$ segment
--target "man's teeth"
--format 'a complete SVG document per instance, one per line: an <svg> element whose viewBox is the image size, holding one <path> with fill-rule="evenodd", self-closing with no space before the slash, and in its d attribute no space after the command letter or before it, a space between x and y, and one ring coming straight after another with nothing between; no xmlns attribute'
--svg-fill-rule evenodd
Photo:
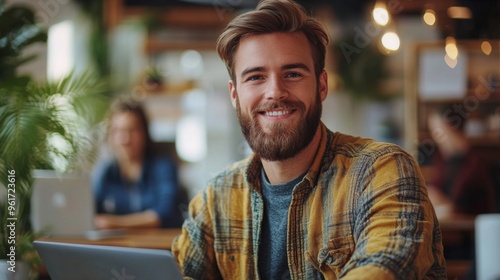
<svg viewBox="0 0 500 280"><path fill-rule="evenodd" d="M284 115L289 113L289 111L268 111L270 112L265 112L265 115L268 116L279 116Z"/></svg>

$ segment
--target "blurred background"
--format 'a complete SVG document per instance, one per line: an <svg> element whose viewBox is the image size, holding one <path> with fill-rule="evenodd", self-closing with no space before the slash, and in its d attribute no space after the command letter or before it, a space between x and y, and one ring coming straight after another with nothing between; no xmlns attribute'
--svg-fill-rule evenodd
<svg viewBox="0 0 500 280"><path fill-rule="evenodd" d="M257 0L181 0L150 1L116 0L102 1L56 0L44 1L8 0L3 5L26 5L34 10L36 20L48 30L48 43L33 44L24 50L24 54L36 54L37 58L17 69L21 73L28 73L36 79L56 79L72 71L80 73L89 68L111 80L111 96L128 95L145 102L151 124L150 131L161 153L175 154L180 161L183 184L188 188L191 195L203 188L206 180L229 163L244 157L249 150L242 136L228 96L227 71L215 52L215 40L227 23L236 15L256 6ZM423 162L426 158L418 144L426 139L425 109L435 103L456 102L463 99L471 136L478 137L477 146L488 149L487 156L498 161L500 157L499 124L499 69L500 5L498 1L449 0L439 1L380 0L332 1L300 1L311 14L323 22L330 32L331 42L327 59L330 93L324 104L323 120L331 130L399 144ZM489 92L472 100L465 99L478 86ZM461 51L447 56L447 43Z"/></svg>
<svg viewBox="0 0 500 280"><path fill-rule="evenodd" d="M428 118L436 112L462 136L480 160L487 163L487 175L494 186L495 211L499 212L500 142L500 1L476 0L319 0L301 1L302 5L327 27L331 37L326 65L329 76L329 95L323 105L323 121L331 130L399 144L417 159L428 182L433 182L442 170L435 168L431 161L447 134L445 129L433 134ZM23 56L37 55L33 59L17 68L18 75L28 75L35 80L58 80L69 73L80 74L90 70L107 81L108 89L104 95L110 100L126 95L144 103L150 122L150 130L157 153L174 157L179 164L180 180L190 197L206 186L206 181L230 163L245 157L250 151L241 133L228 93L228 73L215 51L215 41L222 30L233 17L255 7L257 0L38 0L2 0L0 7L23 5L32 10L37 23L47 30L47 41L31 44L22 51ZM97 155L77 168L89 173L93 164L108 153L103 144L107 123L101 118L89 127L79 128L92 137L88 141L97 144ZM63 171L71 165L67 158L61 158L56 167ZM92 107L86 111L92 115Z"/></svg>

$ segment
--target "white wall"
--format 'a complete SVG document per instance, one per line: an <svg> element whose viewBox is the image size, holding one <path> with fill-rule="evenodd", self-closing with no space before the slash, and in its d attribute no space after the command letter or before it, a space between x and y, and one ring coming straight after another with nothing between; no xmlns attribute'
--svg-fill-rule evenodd
<svg viewBox="0 0 500 280"><path fill-rule="evenodd" d="M199 88L206 93L205 115L208 151L206 159L197 163L186 164L181 171L181 175L191 190L191 194L204 187L206 181L215 173L221 170L231 162L243 158L248 151L241 133L234 110L230 103L227 84L229 79L225 67L214 51L201 51L205 71L196 81ZM148 57L144 50L144 43L146 39L146 31L141 25L131 22L125 22L114 29L110 35L110 52L112 64L112 71L116 83L127 93L140 83L141 75L148 66L159 64L163 65L168 69L167 82L178 82L184 79L179 70L179 57L183 50L169 51L154 58ZM380 123L387 118L394 119L402 135L403 123L403 96L383 105L375 102L353 100L351 96L344 92L331 92L323 105L323 120L330 130L382 140ZM87 68L89 59L86 48L89 24L78 7L69 0L7 0L6 5L22 4L34 7L37 16L47 28L56 23L66 20L74 21L78 29L75 39L76 67L82 69ZM423 24L420 17L398 18L397 28L402 44L399 52L388 58L397 88L403 89L404 55L412 41L434 39L440 36L436 30ZM38 59L21 68L22 72L28 73L39 79L45 79L47 74L46 68L47 64L46 45L39 44L30 48L26 53L38 53Z"/></svg>

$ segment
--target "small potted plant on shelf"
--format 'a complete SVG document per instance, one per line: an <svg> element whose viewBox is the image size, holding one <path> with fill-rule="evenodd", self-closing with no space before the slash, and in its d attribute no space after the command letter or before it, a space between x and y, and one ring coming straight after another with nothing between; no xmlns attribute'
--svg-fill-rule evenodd
<svg viewBox="0 0 500 280"><path fill-rule="evenodd" d="M151 67L146 70L144 82L145 82L145 87L148 92L160 92L163 90L165 79L161 71L158 67Z"/></svg>
<svg viewBox="0 0 500 280"><path fill-rule="evenodd" d="M32 173L34 169L54 169L62 172L73 168L89 156L94 147L88 136L89 129L103 118L108 105L107 90L107 83L89 72L80 75L70 74L58 81L35 81L30 76L17 74L17 67L35 57L24 57L21 52L26 46L46 41L46 33L35 24L33 11L23 7L11 7L4 10L0 7L0 71L0 213L3 225L0 229L0 261L4 267L0 267L0 279L28 279L30 268L40 263L32 244L38 233L33 232L30 223L30 204L33 180ZM28 272L22 272L25 267Z"/></svg>

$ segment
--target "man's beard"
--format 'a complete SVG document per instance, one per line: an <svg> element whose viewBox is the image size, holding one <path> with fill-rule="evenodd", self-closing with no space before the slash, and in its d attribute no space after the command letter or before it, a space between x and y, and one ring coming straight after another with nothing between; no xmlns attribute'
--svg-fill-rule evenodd
<svg viewBox="0 0 500 280"><path fill-rule="evenodd" d="M242 132L253 151L261 158L270 161L282 161L291 158L296 155L306 147L312 140L316 132L321 119L322 109L321 99L317 91L317 97L313 106L306 112L305 106L302 102L282 101L266 103L252 110L252 117L242 113L238 96L236 98L236 109ZM265 132L257 119L258 112L274 109L279 108L285 110L290 109L294 109L303 114L300 119L296 127L289 127L289 121L281 121L277 123L269 125L266 129L270 132Z"/></svg>

